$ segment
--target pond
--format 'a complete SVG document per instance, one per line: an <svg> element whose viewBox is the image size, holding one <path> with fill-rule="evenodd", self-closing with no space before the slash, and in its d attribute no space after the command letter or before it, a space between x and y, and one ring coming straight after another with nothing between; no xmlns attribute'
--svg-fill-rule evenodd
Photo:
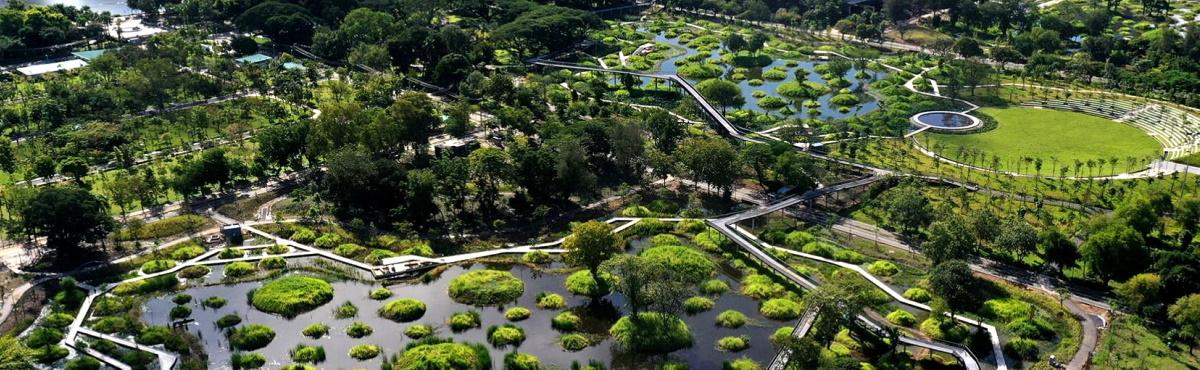
<svg viewBox="0 0 1200 370"><path fill-rule="evenodd" d="M761 98L754 96L754 91L759 90L766 92L764 97L779 97L787 101L791 99L778 95L777 90L779 86L796 79L795 72L802 69L807 72L804 76L805 80L827 85L829 81L823 78L821 74L816 72L816 66L829 62L808 60L792 60L793 66L788 66L788 59L773 58L770 64L762 67L748 68L743 80L735 81L739 86L746 103L739 108L750 110L759 113L770 113L777 117L798 118L835 119L864 115L879 109L879 102L867 94L857 93L859 103L844 111L830 102L838 91L822 95L816 100L819 104L817 116L810 116L806 109L798 109L793 105L790 112L760 107L758 103ZM708 54L707 59L720 59L720 49L704 52L682 43L679 37L668 37L665 32L654 33L639 27L639 32L653 33L655 43L669 44L678 51L685 50L683 54L677 55L661 61L653 73L676 74L680 67L676 65L676 61L698 54ZM851 68L841 77L850 83L849 90L856 92L862 92L864 82L856 78L859 72L857 68ZM786 71L787 77L782 80L768 80L762 78L763 71L777 69ZM885 72L866 70L873 80L878 80L887 76ZM762 84L754 87L750 81L755 79L762 79ZM725 78L731 77L734 69L730 66L726 71ZM701 79L687 79L694 84L700 83Z"/></svg>
<svg viewBox="0 0 1200 370"><path fill-rule="evenodd" d="M759 302L735 292L740 290L740 271L728 265L718 269L717 278L726 282L731 290L718 296L712 296L715 306L712 310L683 318L691 328L694 339L692 347L676 351L664 356L651 356L624 351L607 338L578 352L564 351L557 342L560 332L551 327L551 319L561 311L573 311L583 320L582 333L606 338L610 327L624 313L623 298L617 293L597 300L569 294L564 287L565 273L551 273L520 264L475 263L452 266L424 282L412 282L387 286L395 294L387 300L370 300L367 294L379 284L353 281L332 281L335 296L329 303L290 319L256 310L248 303L247 294L262 285L262 281L220 284L221 266L214 266L208 282L216 285L188 288L184 292L194 297L191 305L195 321L186 328L199 337L209 357L209 369L229 369L230 352L228 340L214 322L223 315L235 313L243 318L242 324L262 323L275 329L276 337L267 347L254 351L265 355L271 368L291 363L288 351L300 344L324 345L326 360L318 365L324 368L377 368L383 361L382 356L361 362L348 356L350 348L359 344L379 344L387 355L401 353L405 345L413 341L403 334L405 328L418 323L428 324L436 328L436 335L451 338L459 342L482 343L490 350L493 365L500 366L506 353L517 351L537 355L542 364L567 368L575 361L585 365L591 360L599 360L614 369L648 369L667 359L686 363L696 369L717 367L724 361L747 357L764 364L773 358L775 351L768 338L777 328L795 323L767 319L759 313ZM481 269L508 270L525 282L525 291L516 302L498 307L475 307L454 302L448 296L448 286L453 278L469 271ZM527 307L533 312L531 318L511 324L523 327L527 339L515 348L497 348L486 343L488 326L507 324L503 311L514 306ZM413 298L424 302L428 308L423 317L410 323L399 323L377 316L376 311L387 301L398 298ZM145 304L142 318L148 324L169 326L173 293L152 298ZM479 310L482 326L454 334L445 324L452 313ZM749 324L739 329L720 328L715 325L716 315L727 309L739 310L749 318ZM717 340L727 336L746 336L750 338L750 348L736 353L720 352L714 347ZM567 308L560 310L536 309L535 300L540 292L555 292L566 298ZM355 340L343 332L354 321L361 321L374 328L374 334ZM303 328L314 322L330 325L329 335L315 340L301 335ZM359 307L357 317L341 319L334 318L334 308L349 300ZM226 297L228 304L218 309L202 308L198 302L212 296ZM646 243L634 240L629 251L634 254ZM305 260L290 261L294 267ZM554 269L564 267L556 264L547 267Z"/></svg>
<svg viewBox="0 0 1200 370"><path fill-rule="evenodd" d="M912 118L915 123L937 129L950 130L960 130L973 128L980 124L980 120L972 116L956 112L935 111L919 113Z"/></svg>

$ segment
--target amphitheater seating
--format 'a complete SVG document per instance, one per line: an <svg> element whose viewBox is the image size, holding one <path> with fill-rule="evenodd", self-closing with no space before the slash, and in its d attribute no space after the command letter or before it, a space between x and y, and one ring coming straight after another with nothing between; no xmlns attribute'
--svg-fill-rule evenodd
<svg viewBox="0 0 1200 370"><path fill-rule="evenodd" d="M1200 118L1177 108L1159 105L1136 102L1131 100L1093 99L1077 99L1063 100L1050 99L1022 102L1023 106L1037 107L1078 112L1106 118L1125 123L1142 129L1162 144L1170 159L1180 157L1200 150Z"/></svg>

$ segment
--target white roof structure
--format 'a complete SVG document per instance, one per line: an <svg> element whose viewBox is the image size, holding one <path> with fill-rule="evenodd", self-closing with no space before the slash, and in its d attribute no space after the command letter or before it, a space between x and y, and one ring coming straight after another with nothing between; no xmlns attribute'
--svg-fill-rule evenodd
<svg viewBox="0 0 1200 370"><path fill-rule="evenodd" d="M72 59L64 61L51 63L38 64L17 68L18 72L26 76L35 76L55 72L69 70L79 68L87 65L86 61L79 59Z"/></svg>
<svg viewBox="0 0 1200 370"><path fill-rule="evenodd" d="M140 18L132 17L117 19L117 25L108 27L108 34L113 38L129 40L145 38L159 33L166 32L165 29L144 24Z"/></svg>

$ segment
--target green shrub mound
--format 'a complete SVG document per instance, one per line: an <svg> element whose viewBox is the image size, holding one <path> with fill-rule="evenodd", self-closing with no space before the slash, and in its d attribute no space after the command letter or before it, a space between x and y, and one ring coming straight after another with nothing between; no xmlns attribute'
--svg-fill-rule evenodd
<svg viewBox="0 0 1200 370"><path fill-rule="evenodd" d="M352 347L349 351L349 356L357 360L368 360L377 357L381 352L381 347L373 344L360 344Z"/></svg>
<svg viewBox="0 0 1200 370"><path fill-rule="evenodd" d="M110 316L101 318L90 325L92 329L105 334L111 334L128 331L131 327L130 323L126 318L119 316ZM66 326L59 327L53 326L49 326L60 330L65 328ZM69 325L70 321L66 324Z"/></svg>
<svg viewBox="0 0 1200 370"><path fill-rule="evenodd" d="M765 301L760 308L760 313L766 318L774 320L793 320L799 317L803 310L802 306L798 303L789 299L777 298Z"/></svg>
<svg viewBox="0 0 1200 370"><path fill-rule="evenodd" d="M608 290L601 287L588 270L582 270L571 274L567 278L564 283L568 292L572 294L591 297L599 297L608 294ZM607 279L604 273L601 273L601 279Z"/></svg>
<svg viewBox="0 0 1200 370"><path fill-rule="evenodd" d="M274 338L276 334L270 327L260 324L251 324L236 328L230 331L229 337L231 345L234 349L246 351L256 350L267 346Z"/></svg>
<svg viewBox="0 0 1200 370"><path fill-rule="evenodd" d="M688 314L695 314L712 310L715 305L714 301L706 297L691 297L685 300L683 304L684 311Z"/></svg>
<svg viewBox="0 0 1200 370"><path fill-rule="evenodd" d="M928 302L932 300L932 294L928 291L922 288L914 287L906 290L903 294L904 297L911 300L922 303Z"/></svg>
<svg viewBox="0 0 1200 370"><path fill-rule="evenodd" d="M786 70L775 68L762 72L762 78L766 80L779 81L786 79L789 75Z"/></svg>
<svg viewBox="0 0 1200 370"><path fill-rule="evenodd" d="M888 321L896 325L907 327L911 327L917 323L917 320L915 316L909 312L901 309L897 309L889 313L886 317Z"/></svg>
<svg viewBox="0 0 1200 370"><path fill-rule="evenodd" d="M568 312L563 312L557 315L553 318L551 323L553 328L562 331L573 331L580 327L582 323L582 319L574 313L567 311Z"/></svg>
<svg viewBox="0 0 1200 370"><path fill-rule="evenodd" d="M404 334L408 337L412 339L419 339L431 336L435 332L432 326L424 324L417 324L409 327L405 329Z"/></svg>
<svg viewBox="0 0 1200 370"><path fill-rule="evenodd" d="M523 329L517 326L508 324L497 326L492 326L488 328L487 334L489 343L497 347L516 346L525 340L525 335Z"/></svg>
<svg viewBox="0 0 1200 370"><path fill-rule="evenodd" d="M757 362L751 359L745 358L741 358L731 361L725 361L722 365L722 370L761 370L762 366Z"/></svg>
<svg viewBox="0 0 1200 370"><path fill-rule="evenodd" d="M313 241L313 246L324 249L332 249L336 247L341 244L343 240L341 236L331 233L324 233L320 237Z"/></svg>
<svg viewBox="0 0 1200 370"><path fill-rule="evenodd" d="M339 245L333 249L333 253L337 255L350 258L354 258L361 255L367 253L367 248L353 243L345 243Z"/></svg>
<svg viewBox="0 0 1200 370"><path fill-rule="evenodd" d="M260 311L282 315L286 317L293 317L301 313L309 311L330 301L333 296L333 288L327 281L318 278L293 275L268 282L251 293L251 304Z"/></svg>
<svg viewBox="0 0 1200 370"><path fill-rule="evenodd" d="M191 316L192 312L191 308L187 306L175 306L170 310L169 315L172 320L177 320L186 318Z"/></svg>
<svg viewBox="0 0 1200 370"><path fill-rule="evenodd" d="M738 352L744 350L749 347L749 338L745 336L728 336L719 339L716 343L716 348L721 351L728 352Z"/></svg>
<svg viewBox="0 0 1200 370"><path fill-rule="evenodd" d="M201 302L202 306L215 309L220 308L226 305L228 301L224 298L219 296L213 296L207 298Z"/></svg>
<svg viewBox="0 0 1200 370"><path fill-rule="evenodd" d="M266 253L275 255L287 253L290 249L287 245L281 244L274 244L266 248Z"/></svg>
<svg viewBox="0 0 1200 370"><path fill-rule="evenodd" d="M290 235L289 239L299 243L312 243L317 237L316 233L312 230L307 228L299 227L301 228L296 228L294 232Z"/></svg>
<svg viewBox="0 0 1200 370"><path fill-rule="evenodd" d="M773 344L777 345L781 345L786 340L793 335L795 328L791 326L785 326L779 328L774 332L772 334L769 339Z"/></svg>
<svg viewBox="0 0 1200 370"><path fill-rule="evenodd" d="M745 325L748 319L743 313L735 310L727 310L720 313L716 318L716 325L720 327L731 328L739 328Z"/></svg>
<svg viewBox="0 0 1200 370"><path fill-rule="evenodd" d="M416 345L406 349L402 355L397 358L392 369L397 370L480 370L491 369L490 357L485 350L480 351L475 347L466 344L447 342Z"/></svg>
<svg viewBox="0 0 1200 370"><path fill-rule="evenodd" d="M516 322L517 321L521 321L527 319L532 315L532 311L527 308L517 306L519 307L513 307L505 311L505 318L510 321Z"/></svg>
<svg viewBox="0 0 1200 370"><path fill-rule="evenodd" d="M178 272L179 277L189 279L201 278L209 274L212 271L209 267L201 265L192 265L184 268Z"/></svg>
<svg viewBox="0 0 1200 370"><path fill-rule="evenodd" d="M535 356L530 354L519 352L514 352L506 355L504 359L504 370L539 370L542 368L539 359Z"/></svg>
<svg viewBox="0 0 1200 370"><path fill-rule="evenodd" d="M173 289L179 285L179 281L173 274L168 274L140 280L124 282L119 284L113 288L112 293L118 296L127 296L137 294L144 294L159 291Z"/></svg>
<svg viewBox="0 0 1200 370"><path fill-rule="evenodd" d="M758 100L757 105L762 108L768 110L775 110L783 108L789 105L788 101L787 101L782 98L774 96L767 96Z"/></svg>
<svg viewBox="0 0 1200 370"><path fill-rule="evenodd" d="M945 318L928 318L919 325L919 330L934 339L955 342L960 342L966 338L970 333L968 328L952 320Z"/></svg>
<svg viewBox="0 0 1200 370"><path fill-rule="evenodd" d="M786 292L786 288L782 285L774 281L769 276L758 274L751 274L743 278L741 292L742 294L758 300L782 297Z"/></svg>
<svg viewBox="0 0 1200 370"><path fill-rule="evenodd" d="M899 273L899 269L894 263L887 261L880 260L872 263L867 266L867 270L873 275L880 276L891 276Z"/></svg>
<svg viewBox="0 0 1200 370"><path fill-rule="evenodd" d="M182 305L191 302L193 297L191 295L184 293L180 293L172 297L172 302L178 305Z"/></svg>
<svg viewBox="0 0 1200 370"><path fill-rule="evenodd" d="M325 335L329 332L330 328L328 325L320 323L316 323L306 326L302 331L302 335L312 338L319 338Z"/></svg>
<svg viewBox="0 0 1200 370"><path fill-rule="evenodd" d="M358 307L351 302L347 301L335 308L334 313L334 317L337 319L343 319L357 316L358 312Z"/></svg>
<svg viewBox="0 0 1200 370"><path fill-rule="evenodd" d="M291 364L280 367L279 370L317 370L315 367L303 364Z"/></svg>
<svg viewBox="0 0 1200 370"><path fill-rule="evenodd" d="M552 260L552 256L548 253L544 251L530 251L523 254L521 260L524 262L529 264L540 265L548 263Z"/></svg>
<svg viewBox="0 0 1200 370"><path fill-rule="evenodd" d="M99 370L103 368L103 364L98 360L92 357L85 356L81 356L67 362L63 370Z"/></svg>
<svg viewBox="0 0 1200 370"><path fill-rule="evenodd" d="M188 244L177 247L171 254L171 258L178 261L183 261L198 257L207 251L203 247L193 244Z"/></svg>
<svg viewBox="0 0 1200 370"><path fill-rule="evenodd" d="M377 300L383 300L389 298L393 295L393 292L386 288L381 287L372 290L369 294L370 299Z"/></svg>
<svg viewBox="0 0 1200 370"><path fill-rule="evenodd" d="M176 266L176 262L172 260L152 260L143 264L140 269L142 273L147 274L151 274L167 270L172 268Z"/></svg>
<svg viewBox="0 0 1200 370"><path fill-rule="evenodd" d="M462 331L480 327L481 325L481 318L479 312L474 310L470 310L463 312L456 312L449 317L447 323L453 331Z"/></svg>
<svg viewBox="0 0 1200 370"><path fill-rule="evenodd" d="M709 79L719 77L724 73L724 69L717 65L706 63L689 63L682 66L677 69L677 74L685 78L692 79Z"/></svg>
<svg viewBox="0 0 1200 370"><path fill-rule="evenodd" d="M564 297L556 293L542 292L536 297L536 307L543 309L548 309L552 310L556 309L560 309L566 306L566 301Z"/></svg>
<svg viewBox="0 0 1200 370"><path fill-rule="evenodd" d="M1003 299L992 299L985 301L981 310L980 314L985 317L997 318L1004 322L1010 322L1017 319L1032 317L1035 310L1033 305L1019 300L1015 298L1005 298Z"/></svg>
<svg viewBox="0 0 1200 370"><path fill-rule="evenodd" d="M699 289L702 294L711 295L719 295L729 291L730 288L728 284L721 280L717 279L711 279L705 281L699 285Z"/></svg>
<svg viewBox="0 0 1200 370"><path fill-rule="evenodd" d="M67 357L70 353L68 349L62 346L56 345L46 345L48 346L41 347L34 350L34 359L37 363L44 364L50 364Z"/></svg>
<svg viewBox="0 0 1200 370"><path fill-rule="evenodd" d="M277 256L273 256L261 259L258 264L260 268L267 270L272 270L281 269L287 267L287 262L285 258Z"/></svg>
<svg viewBox="0 0 1200 370"><path fill-rule="evenodd" d="M1036 341L1024 338L1013 338L1003 345L1005 352L1012 356L1025 360L1037 360L1040 352Z"/></svg>
<svg viewBox="0 0 1200 370"><path fill-rule="evenodd" d="M223 329L232 327L237 325L241 323L242 319L239 315L230 313L232 314L227 314L217 319L215 323L216 323L217 327Z"/></svg>
<svg viewBox="0 0 1200 370"><path fill-rule="evenodd" d="M693 283L699 283L711 277L715 271L716 265L708 256L701 252L691 248L679 246L661 246L648 249L641 252L642 257L663 263L676 272L676 276L683 281Z"/></svg>
<svg viewBox="0 0 1200 370"><path fill-rule="evenodd" d="M379 316L399 322L407 322L416 320L422 317L426 311L426 305L422 302L415 299L405 298L390 301L380 308L377 312Z"/></svg>
<svg viewBox="0 0 1200 370"><path fill-rule="evenodd" d="M233 278L244 277L252 274L258 270L255 265L249 262L241 261L236 261L226 265L224 269L224 276L228 278Z"/></svg>
<svg viewBox="0 0 1200 370"><path fill-rule="evenodd" d="M307 345L301 344L293 348L289 353L292 361L303 363L317 363L325 361L325 352L322 346Z"/></svg>
<svg viewBox="0 0 1200 370"><path fill-rule="evenodd" d="M218 257L221 259L229 259L240 258L244 256L245 252L241 250L230 248L225 248L219 252Z"/></svg>
<svg viewBox="0 0 1200 370"><path fill-rule="evenodd" d="M263 367L266 363L266 358L264 355L257 353L234 353L230 360L232 367L239 369L255 369Z"/></svg>
<svg viewBox="0 0 1200 370"><path fill-rule="evenodd" d="M455 302L480 306L503 304L518 299L524 292L524 282L508 271L488 270L475 270L460 275L451 281L448 289L449 295Z"/></svg>
<svg viewBox="0 0 1200 370"><path fill-rule="evenodd" d="M345 329L345 333L352 338L360 338L371 335L373 332L373 328L367 324L363 322L356 321L351 324Z"/></svg>
<svg viewBox="0 0 1200 370"><path fill-rule="evenodd" d="M645 353L665 353L692 346L693 337L686 323L682 320L674 316L655 312L643 312L638 314L638 320L632 320L630 316L623 316L610 328L609 333L617 344L634 351Z"/></svg>
<svg viewBox="0 0 1200 370"><path fill-rule="evenodd" d="M586 336L576 333L571 333L569 334L565 334L559 337L557 341L561 348L569 352L574 352L582 350L591 344Z"/></svg>
<svg viewBox="0 0 1200 370"><path fill-rule="evenodd" d="M42 347L52 345L60 342L63 338L63 333L59 330L51 328L35 328L25 337L24 341L25 345L32 348L37 347Z"/></svg>
<svg viewBox="0 0 1200 370"><path fill-rule="evenodd" d="M1040 318L1020 318L1009 323L1004 327L1014 336L1031 339L1046 340L1053 338L1055 334L1051 324Z"/></svg>

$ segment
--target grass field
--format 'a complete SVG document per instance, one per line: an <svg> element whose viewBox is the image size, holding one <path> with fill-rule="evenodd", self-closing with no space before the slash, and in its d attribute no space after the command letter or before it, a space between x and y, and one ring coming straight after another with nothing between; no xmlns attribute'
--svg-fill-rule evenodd
<svg viewBox="0 0 1200 370"><path fill-rule="evenodd" d="M1161 147L1154 139L1140 129L1102 118L1079 113L1033 108L1013 107L1009 108L984 108L979 111L993 117L999 122L995 129L980 134L958 135L927 133L919 137L927 148L938 150L945 157L992 168L994 156L1000 158L1000 169L1029 174L1037 173L1034 164L1024 158L1042 159L1041 175L1058 176L1062 167L1070 167L1069 175L1074 175L1074 162L1105 161L1104 166L1096 165L1091 170L1085 165L1080 170L1080 176L1098 176L1139 170L1145 167L1146 160L1159 157ZM1115 158L1117 162L1114 167L1110 160Z"/></svg>
<svg viewBox="0 0 1200 370"><path fill-rule="evenodd" d="M1123 316L1112 321L1110 329L1106 331L1096 350L1093 360L1096 369L1160 369L1164 370L1185 369L1195 369L1200 367L1200 363L1186 348L1170 346L1161 338L1153 332L1142 325L1137 319Z"/></svg>
<svg viewBox="0 0 1200 370"><path fill-rule="evenodd" d="M1200 166L1200 153L1195 153L1176 159L1173 161L1193 166Z"/></svg>

